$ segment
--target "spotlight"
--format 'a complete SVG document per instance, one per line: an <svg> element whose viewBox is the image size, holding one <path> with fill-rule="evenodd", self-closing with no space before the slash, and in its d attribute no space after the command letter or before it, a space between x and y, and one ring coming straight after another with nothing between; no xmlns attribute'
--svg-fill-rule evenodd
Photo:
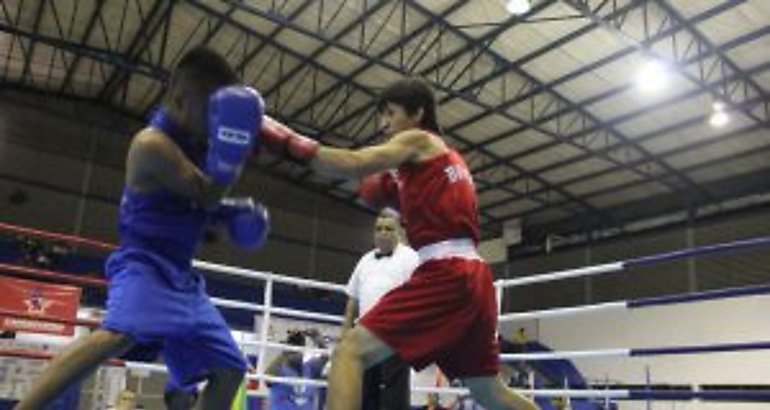
<svg viewBox="0 0 770 410"><path fill-rule="evenodd" d="M529 0L507 0L506 4L506 8L509 13L516 15L521 15L529 12L531 8Z"/></svg>
<svg viewBox="0 0 770 410"><path fill-rule="evenodd" d="M636 81L637 87L642 91L646 93L657 93L663 90L668 84L668 70L663 62L656 60L650 60L637 72Z"/></svg>
<svg viewBox="0 0 770 410"><path fill-rule="evenodd" d="M728 123L730 118L726 110L726 104L722 101L716 99L712 105L713 110L711 115L709 118L709 124L713 127L717 128L722 127Z"/></svg>
<svg viewBox="0 0 770 410"><path fill-rule="evenodd" d="M729 123L730 117L725 111L721 110L715 110L711 115L709 119L709 124L713 127L717 128L722 127Z"/></svg>

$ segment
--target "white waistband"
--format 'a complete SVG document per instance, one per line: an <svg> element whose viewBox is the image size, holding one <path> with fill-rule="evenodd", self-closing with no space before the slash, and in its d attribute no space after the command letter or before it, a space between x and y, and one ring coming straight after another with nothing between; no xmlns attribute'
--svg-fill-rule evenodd
<svg viewBox="0 0 770 410"><path fill-rule="evenodd" d="M454 239L435 243L422 247L417 251L419 256L420 264L430 260L454 258L473 259L479 260L483 259L477 253L475 244L472 240L463 238L464 239Z"/></svg>

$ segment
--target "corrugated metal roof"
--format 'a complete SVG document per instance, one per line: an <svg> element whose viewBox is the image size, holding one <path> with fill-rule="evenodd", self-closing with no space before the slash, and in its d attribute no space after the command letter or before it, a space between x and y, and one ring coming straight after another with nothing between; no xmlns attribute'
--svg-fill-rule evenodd
<svg viewBox="0 0 770 410"><path fill-rule="evenodd" d="M468 158L479 187L482 217L493 232L508 218L523 217L525 226L542 226L557 233L560 227L591 229L593 223L618 224L615 206L650 208L650 197L698 194L697 203L713 203L756 192L756 183L741 188L744 174L770 173L768 122L770 118L770 2L702 0L588 1L589 8L579 7L577 0L533 0L533 11L522 17L508 15L501 0L418 0L381 1L327 0L222 2L142 0L100 2L90 0L3 2L0 11L0 54L2 82L17 88L100 102L135 117L145 115L158 101L166 74L184 51L203 42L225 55L247 81L263 92L271 112L303 130L326 133L325 142L340 146L358 146L374 134L377 126L372 104L379 88L405 75L423 76L436 89L447 139ZM636 72L653 56L668 62L671 71L667 86L657 95L644 94L635 85ZM303 168L260 158L257 163L303 183L309 179L328 188L329 195L353 197L354 186L307 174ZM726 101L730 122L719 129L707 124L714 100ZM735 187L727 195L722 185Z"/></svg>

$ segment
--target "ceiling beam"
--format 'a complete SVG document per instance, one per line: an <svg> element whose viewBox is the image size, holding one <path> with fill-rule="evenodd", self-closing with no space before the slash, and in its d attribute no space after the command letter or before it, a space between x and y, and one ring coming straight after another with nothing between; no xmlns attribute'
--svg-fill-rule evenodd
<svg viewBox="0 0 770 410"><path fill-rule="evenodd" d="M22 72L20 80L22 82L26 81L29 76L30 83L34 83L34 78L31 72L32 61L34 58L34 53L37 43L34 39L30 39L25 58ZM47 0L40 0L37 6L31 32L38 34L40 30L40 24L45 11L45 7L47 3Z"/></svg>
<svg viewBox="0 0 770 410"><path fill-rule="evenodd" d="M142 54L147 53L150 45L155 35L167 19L171 18L172 11L176 1L166 0L156 0L148 13L141 21L131 42L125 51L120 52L127 61L133 62L141 60ZM110 101L117 92L127 85L131 72L116 68L109 77L100 91L97 98L104 101ZM116 49L121 45L115 44Z"/></svg>
<svg viewBox="0 0 770 410"><path fill-rule="evenodd" d="M644 55L662 62L697 86L707 90L716 100L725 103L730 109L741 113L764 127L770 125L770 97L732 61L723 54L687 20L663 0L652 0L641 2L644 19L641 39L637 34L630 32L626 25L616 20L602 16L598 10L590 6L599 0L561 0L566 4L614 34L621 40L631 45ZM651 48L650 38L663 27L682 27L681 33L689 34L686 38L678 38L679 45L683 42L688 43L686 48L673 46L670 54ZM688 70L680 63L687 55L689 50L708 50L710 54L709 59L696 60L697 70ZM744 101L760 97L758 101L763 107L759 110L745 106ZM715 86L712 80L716 78L724 78L731 75L732 80L719 82ZM724 3L735 5L743 4L746 0L729 0ZM657 21L650 21L653 16L660 16Z"/></svg>

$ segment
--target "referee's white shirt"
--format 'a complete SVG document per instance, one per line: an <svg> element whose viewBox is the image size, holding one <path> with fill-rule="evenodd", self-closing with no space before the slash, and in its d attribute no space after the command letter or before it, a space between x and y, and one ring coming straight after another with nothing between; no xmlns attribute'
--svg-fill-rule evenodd
<svg viewBox="0 0 770 410"><path fill-rule="evenodd" d="M347 285L347 295L358 300L359 306L359 317L364 315L387 293L407 281L420 262L418 255L412 248L399 243L394 249L392 256L376 258L377 249L368 252L360 259Z"/></svg>

